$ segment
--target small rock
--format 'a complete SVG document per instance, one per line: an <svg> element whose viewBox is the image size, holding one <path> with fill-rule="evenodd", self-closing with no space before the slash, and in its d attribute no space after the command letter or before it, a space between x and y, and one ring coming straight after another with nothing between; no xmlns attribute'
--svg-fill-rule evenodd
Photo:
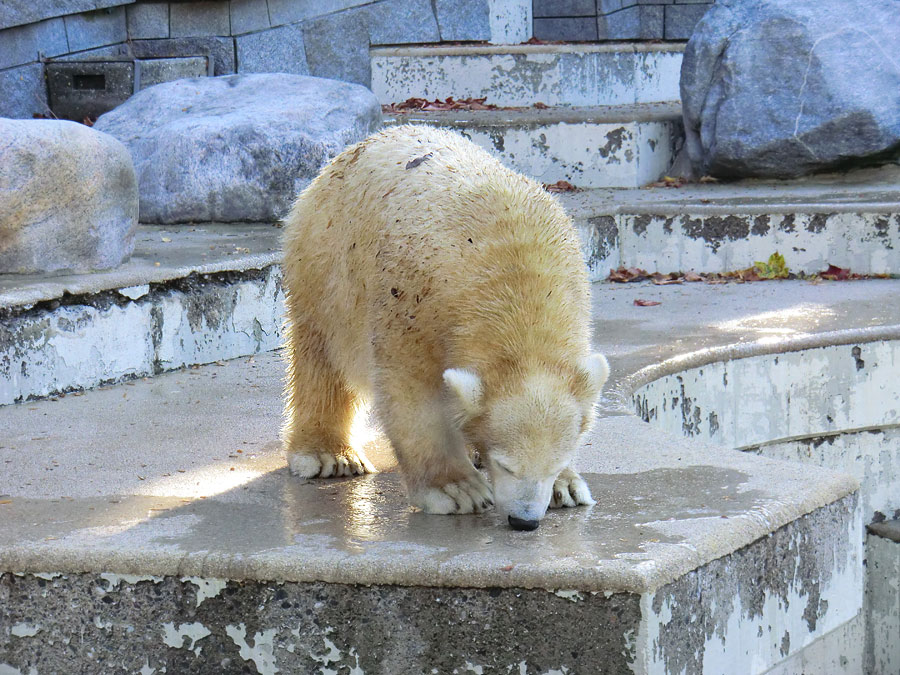
<svg viewBox="0 0 900 675"><path fill-rule="evenodd" d="M94 128L105 131L125 143L133 157L139 183L141 223L226 222L270 222L283 217L298 192L309 183L323 165L345 147L366 137L382 125L379 103L373 94L362 86L320 78L282 74L251 74L179 80L147 88L97 120Z"/></svg>
<svg viewBox="0 0 900 675"><path fill-rule="evenodd" d="M138 196L135 172L128 150L112 136L74 122L51 120L22 120L0 119L0 273L43 273L84 272L113 268L128 259L133 252L138 212Z"/></svg>
<svg viewBox="0 0 900 675"><path fill-rule="evenodd" d="M900 73L895 50L900 41L900 7L897 0L873 0L864 3L839 0L718 0L699 22L687 46L682 66L681 85L687 147L696 175L788 177L900 158Z"/></svg>

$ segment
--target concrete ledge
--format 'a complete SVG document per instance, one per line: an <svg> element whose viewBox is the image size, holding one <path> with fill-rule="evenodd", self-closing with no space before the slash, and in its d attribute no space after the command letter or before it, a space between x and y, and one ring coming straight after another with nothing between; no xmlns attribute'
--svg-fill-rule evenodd
<svg viewBox="0 0 900 675"><path fill-rule="evenodd" d="M670 167L683 135L679 106L670 104L642 104L621 106L482 111L414 112L388 115L387 124L409 123L451 128L492 153L507 166L543 183L555 183L563 179L579 187L637 187L659 179Z"/></svg>
<svg viewBox="0 0 900 675"><path fill-rule="evenodd" d="M683 45L652 45L644 43L615 43L611 44L424 47L378 48L371 50L371 89L382 103L403 101L411 97L440 98L486 97L489 103L505 106L529 106L538 101L550 106L590 106L672 101L680 100L679 81Z"/></svg>
<svg viewBox="0 0 900 675"><path fill-rule="evenodd" d="M632 266L663 273L693 270L699 272L720 272L746 268L780 250L792 272L818 273L832 264L863 274L900 274L900 168L892 166L874 170L772 183L753 181L728 184L691 184L678 188L653 187L637 190L587 190L558 196L582 233L586 256L594 279L604 279L611 267Z"/></svg>
<svg viewBox="0 0 900 675"><path fill-rule="evenodd" d="M718 286L655 287L648 284L595 286L596 347L609 355L614 368L611 398L603 402L604 415L579 456L578 469L587 473L599 503L590 509L553 512L534 534L511 533L492 515L452 518L420 514L408 508L384 442L375 437L366 450L383 474L357 479L305 483L288 476L278 442L282 364L278 355L266 354L68 397L0 408L0 427L5 429L0 466L9 467L0 512L0 592L11 599L31 595L30 615L16 602L2 603L5 624L16 629L0 639L18 669L37 662L36 639L46 659L59 658L55 603L80 594L85 634L97 638L77 656L93 670L131 626L135 658L148 654L148 667L221 668L222 658L248 666L308 669L310 658L327 667L401 658L417 673L426 662L440 669L480 665L484 673L504 672L516 654L526 655L528 668L576 668L586 662L570 652L593 655L614 670L629 662L637 673L721 671L724 663L748 663L750 672L763 672L851 622L861 609L862 512L854 478L815 467L772 460L661 432L625 413L614 394L646 368L677 357L700 359L743 341L746 354L797 345L773 328L823 342L841 338L828 330L890 319L898 281L819 285L796 282ZM658 308L634 307L634 297L659 297ZM367 625L337 620L348 613L373 617ZM389 642L379 631L386 624L406 632ZM897 330L896 321L884 328L868 328L870 337ZM568 618L564 623L546 622L547 611ZM306 621L304 607L328 621ZM130 664L132 652L123 648L117 657ZM44 596L41 582L57 584ZM423 628L440 625L440 636Z"/></svg>
<svg viewBox="0 0 900 675"><path fill-rule="evenodd" d="M182 226L172 227L141 225L137 231L135 251L131 259L116 269L88 274L49 276L43 275L0 275L0 311L29 307L41 302L58 300L66 296L81 296L121 288L163 283L195 274L201 275L264 269L280 262L280 229L270 224L251 224L227 225L205 224L201 226Z"/></svg>
<svg viewBox="0 0 900 675"><path fill-rule="evenodd" d="M772 663L825 631L855 608L841 596L857 588L858 551L846 544L854 505L852 495L652 593L605 593L503 587L478 588L234 580L177 573L171 576L116 574L0 574L3 623L11 627L11 635L0 635L5 660L13 667L47 670L116 666L133 672L143 668L191 671L214 666L235 669L244 662L252 662L258 673L309 672L320 665L373 673L386 666L395 673L452 672L463 668L483 673L579 671L584 665L613 672L659 673L712 671L716 664ZM775 607L791 603L794 617L785 618ZM757 574L765 583L743 583ZM347 620L347 616L368 618L365 622ZM69 639L76 629L83 639Z"/></svg>

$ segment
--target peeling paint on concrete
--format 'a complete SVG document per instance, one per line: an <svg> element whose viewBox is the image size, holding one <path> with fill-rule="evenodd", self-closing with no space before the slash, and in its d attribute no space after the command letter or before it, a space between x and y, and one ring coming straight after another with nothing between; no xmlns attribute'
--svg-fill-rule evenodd
<svg viewBox="0 0 900 675"><path fill-rule="evenodd" d="M867 673L900 673L900 602L900 542L870 533L866 538L868 579L866 593L866 615L867 633L866 637ZM896 527L900 531L900 522Z"/></svg>
<svg viewBox="0 0 900 675"><path fill-rule="evenodd" d="M108 583L107 591L112 591L118 588L119 584L123 582L130 585L133 585L143 581L148 581L154 583L158 583L162 582L162 577L150 575L117 574L109 573L102 573L98 576Z"/></svg>
<svg viewBox="0 0 900 675"><path fill-rule="evenodd" d="M900 343L893 340L853 345L841 345L719 362L665 376L638 389L632 396L636 412L643 420L672 433L700 438L774 458L806 462L849 473L860 479L863 514L868 523L876 511L891 513L900 507L900 383ZM778 317L759 317L776 328Z"/></svg>
<svg viewBox="0 0 900 675"><path fill-rule="evenodd" d="M856 495L852 495L774 532L765 546L756 543L706 565L642 599L644 619L638 652L645 660L638 660L633 667L636 673L733 673L734 664L740 663L744 672L762 673L786 657L856 617L862 607L862 528Z"/></svg>
<svg viewBox="0 0 900 675"><path fill-rule="evenodd" d="M283 294L279 267L262 270L183 279L161 285L134 301L112 291L74 299L67 305L57 301L9 314L0 324L0 405L76 390L180 368L184 366L244 356L274 349L280 344L283 319Z"/></svg>
<svg viewBox="0 0 900 675"><path fill-rule="evenodd" d="M551 106L588 106L680 100L679 79L683 46L679 45L657 45L618 44L614 45L519 45L504 47L434 47L376 48L372 50L372 90L383 103L403 101L413 96L431 99L487 97L488 102L502 106L529 106L538 101Z"/></svg>
<svg viewBox="0 0 900 675"><path fill-rule="evenodd" d="M187 623L183 623L177 626L172 622L168 622L163 625L163 643L169 646L180 649L184 648L194 652L198 657L200 654L200 648L196 647L196 643L212 633L201 623L197 622ZM189 640L189 644L185 647L185 639Z"/></svg>
<svg viewBox="0 0 900 675"><path fill-rule="evenodd" d="M236 626L230 625L225 627L225 632L240 649L240 657L246 661L252 661L260 675L273 675L281 671L276 664L274 653L273 639L278 629L273 628L260 632L256 632L252 638L253 646L249 645L246 637L248 633L243 622Z"/></svg>
<svg viewBox="0 0 900 675"><path fill-rule="evenodd" d="M590 119L592 112L588 109L563 121L536 114L530 118L521 113L507 118L492 111L452 115L444 114L414 113L394 115L392 119L395 123L411 123L450 127L494 155L505 165L542 183L550 184L563 180L581 188L618 187L639 187L660 178L669 168L674 158L675 149L682 136L681 115L674 115L669 119L623 119L619 121L599 121Z"/></svg>
<svg viewBox="0 0 900 675"><path fill-rule="evenodd" d="M194 576L190 577L183 577L182 581L193 583L197 587L196 602L196 606L200 606L204 600L218 596L227 586L227 581L222 579L208 578L204 578Z"/></svg>
<svg viewBox="0 0 900 675"><path fill-rule="evenodd" d="M782 252L791 271L811 273L821 272L832 264L863 274L896 273L900 268L900 231L879 230L885 215L877 213L825 213L805 212L765 215L741 214L739 204L733 204L731 215L682 213L674 214L624 214L617 216L621 242L622 264L665 273L692 270L699 272L724 272L750 267L758 260L766 260L775 251ZM773 228L767 223L780 219L780 224Z"/></svg>

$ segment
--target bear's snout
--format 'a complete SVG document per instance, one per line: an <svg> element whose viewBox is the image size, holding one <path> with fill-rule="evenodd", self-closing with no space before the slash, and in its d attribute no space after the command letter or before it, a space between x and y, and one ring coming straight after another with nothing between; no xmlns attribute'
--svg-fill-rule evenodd
<svg viewBox="0 0 900 675"><path fill-rule="evenodd" d="M524 519L509 515L508 517L508 521L512 529L522 531L532 531L538 528L540 521L536 519Z"/></svg>

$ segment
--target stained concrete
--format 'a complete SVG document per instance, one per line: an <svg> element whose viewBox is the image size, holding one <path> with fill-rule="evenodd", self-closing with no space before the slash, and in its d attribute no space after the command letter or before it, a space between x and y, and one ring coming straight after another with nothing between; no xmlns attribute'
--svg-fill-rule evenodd
<svg viewBox="0 0 900 675"><path fill-rule="evenodd" d="M680 98L678 87L683 45L620 42L604 44L522 45L489 46L479 45L398 47L381 47L371 49L372 90L382 103L403 101L411 97L438 98L487 97L489 103L505 106L529 106L537 102L552 106L591 106L676 101Z"/></svg>
<svg viewBox="0 0 900 675"><path fill-rule="evenodd" d="M375 434L368 447L382 474L356 479L304 483L288 475L278 442L283 365L277 352L64 397L0 408L0 570L27 576L4 576L2 588L35 599L30 613L8 602L10 632L0 636L15 668L59 658L65 639L53 603L80 598L90 640L76 658L90 671L127 630L148 656L148 667L268 671L270 661L307 670L311 658L328 667L408 657L407 647L391 652L377 625L401 625L414 667L430 662L440 670L482 665L484 672L505 672L515 654L525 655L528 673L587 663L571 653L593 654L616 672L624 659L639 672L662 672L673 663L698 673L705 659L757 658L761 671L839 628L861 609L861 515L853 478L820 469L738 453L656 431L628 413L623 393L640 373L736 350L786 349L799 340L823 343L836 340L835 330L896 332L896 280L817 285L791 282L714 286L595 285L596 347L609 355L614 370L601 418L578 458L599 502L593 508L552 512L534 534L512 533L492 513L462 517L427 516L409 509L387 445ZM207 591L235 589L227 605L206 615L183 579L191 576ZM696 588L710 595L718 609L685 634ZM93 591L111 574L119 576L122 591L160 600L135 604ZM535 612L572 613L584 631L558 630L558 624L530 623ZM749 596L728 586L728 575L743 579L758 566L772 570ZM278 603L307 606L336 618L317 625ZM510 598L506 614L522 618L516 629L492 615L498 598ZM347 611L373 617L371 640L360 636L361 624L346 623ZM64 573L45 598L34 573ZM514 649L483 627L488 623L516 636ZM634 307L634 298L660 299L659 307ZM129 665L137 650L123 649L114 657ZM418 607L422 615L392 612L391 607ZM452 602L453 614L445 615L436 597ZM695 649L685 653L679 634ZM147 582L120 575L150 575ZM440 636L425 627L444 626Z"/></svg>
<svg viewBox="0 0 900 675"><path fill-rule="evenodd" d="M409 123L451 128L495 155L505 165L542 183L554 183L563 180L581 188L634 188L658 180L670 167L682 138L680 105L675 104L634 104L630 105L584 108L563 108L469 111L418 111L389 115L386 122L390 124Z"/></svg>
<svg viewBox="0 0 900 675"><path fill-rule="evenodd" d="M0 275L0 310L27 307L45 301L59 300L67 296L81 296L122 288L161 283L196 275L264 269L280 262L280 229L273 224L253 224L227 225L203 224L171 227L142 225L137 229L134 254L131 259L116 269L88 274L55 276L39 275Z"/></svg>

